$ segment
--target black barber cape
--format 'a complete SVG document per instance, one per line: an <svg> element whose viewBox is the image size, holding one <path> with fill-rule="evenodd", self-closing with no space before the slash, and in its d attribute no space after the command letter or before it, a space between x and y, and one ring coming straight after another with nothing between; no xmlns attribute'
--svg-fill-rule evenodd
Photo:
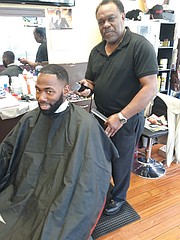
<svg viewBox="0 0 180 240"><path fill-rule="evenodd" d="M23 116L17 125L5 139L1 145L0 151L0 240L87 240L102 208L108 190L111 174L111 165L110 161L118 157L117 151L109 138L105 135L104 131L98 124L96 119L87 112L79 107L70 103L68 108L63 112L50 117L42 114L38 108Z"/></svg>

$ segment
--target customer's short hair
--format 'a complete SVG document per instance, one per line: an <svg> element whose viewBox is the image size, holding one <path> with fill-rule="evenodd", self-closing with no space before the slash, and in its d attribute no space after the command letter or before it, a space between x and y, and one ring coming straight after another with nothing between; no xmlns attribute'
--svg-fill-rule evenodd
<svg viewBox="0 0 180 240"><path fill-rule="evenodd" d="M8 62L13 63L14 63L15 57L14 53L11 51L6 51L3 53L3 57L7 58Z"/></svg>
<svg viewBox="0 0 180 240"><path fill-rule="evenodd" d="M64 81L68 84L69 84L69 78L68 73L65 68L58 64L49 64L45 66L40 70L40 73L47 74L51 74L56 75L59 80L63 80Z"/></svg>

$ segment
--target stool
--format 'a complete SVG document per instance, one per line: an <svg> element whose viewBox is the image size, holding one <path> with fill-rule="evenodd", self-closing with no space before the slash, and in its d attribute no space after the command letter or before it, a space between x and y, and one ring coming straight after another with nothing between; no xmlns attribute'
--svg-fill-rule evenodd
<svg viewBox="0 0 180 240"><path fill-rule="evenodd" d="M148 139L147 147L145 150L145 156L143 157L139 157L135 158L132 169L132 173L133 172L141 177L147 178L151 179L158 178L164 175L166 171L162 163L157 161L157 160L151 158L151 154L153 142L153 139L163 136L167 135L168 134L168 130L162 130L154 132L151 131L145 128L144 128L142 135Z"/></svg>

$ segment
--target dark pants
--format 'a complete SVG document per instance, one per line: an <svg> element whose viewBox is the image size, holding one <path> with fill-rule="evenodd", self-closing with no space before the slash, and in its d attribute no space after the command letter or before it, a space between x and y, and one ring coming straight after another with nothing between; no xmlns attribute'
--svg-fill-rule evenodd
<svg viewBox="0 0 180 240"><path fill-rule="evenodd" d="M144 128L144 117L142 113L138 114L136 114L136 115L129 119L127 123L123 125L123 126L111 139L116 147L119 153L119 158L114 160L112 163L112 175L114 183L115 184L113 189L111 193L114 200L125 200L126 198L127 191L129 187L130 182L131 170L134 157L135 148L138 142ZM99 123L103 126L105 125L104 124L100 119Z"/></svg>

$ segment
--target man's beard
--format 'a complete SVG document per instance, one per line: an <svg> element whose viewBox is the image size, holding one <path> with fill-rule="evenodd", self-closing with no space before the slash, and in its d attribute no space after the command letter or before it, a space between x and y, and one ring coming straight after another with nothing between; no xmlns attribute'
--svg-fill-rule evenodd
<svg viewBox="0 0 180 240"><path fill-rule="evenodd" d="M51 105L50 109L46 110L42 110L40 107L40 105L38 102L39 106L39 107L41 111L44 115L49 115L49 116L54 114L55 112L63 102L63 94L62 94L57 102L56 102L52 105Z"/></svg>
<svg viewBox="0 0 180 240"><path fill-rule="evenodd" d="M5 60L3 60L3 64L5 68L7 68L7 64Z"/></svg>

